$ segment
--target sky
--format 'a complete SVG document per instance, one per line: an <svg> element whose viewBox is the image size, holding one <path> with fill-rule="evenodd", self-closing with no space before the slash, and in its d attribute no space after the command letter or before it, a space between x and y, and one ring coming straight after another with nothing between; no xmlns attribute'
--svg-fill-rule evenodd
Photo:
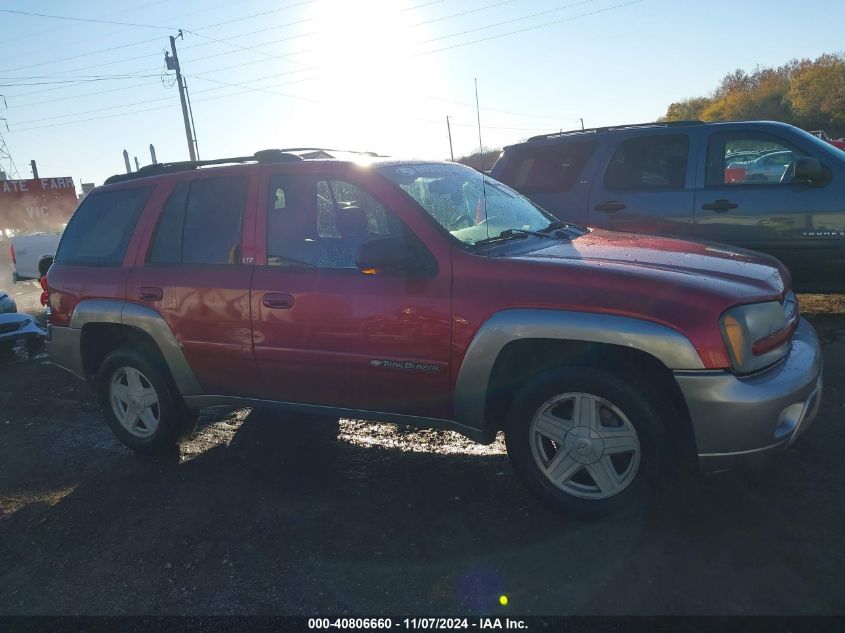
<svg viewBox="0 0 845 633"><path fill-rule="evenodd" d="M40 177L72 176L75 182L101 183L111 174L124 172L123 149L143 165L151 163L149 145L153 143L159 161L187 160L188 151L177 87L163 60L171 36L183 31L176 44L192 102L200 158L250 155L259 149L308 146L371 151L396 156L443 159L451 155L445 117L450 116L455 157L472 153L479 148L474 82L477 78L482 144L495 149L534 135L580 127L582 117L586 127L654 121L672 101L709 93L726 73L842 51L845 3L840 0L803 0L798 11L793 0L383 0L123 0L57 1L0 0L0 96L0 128L21 178L32 178L29 161L36 159Z"/></svg>

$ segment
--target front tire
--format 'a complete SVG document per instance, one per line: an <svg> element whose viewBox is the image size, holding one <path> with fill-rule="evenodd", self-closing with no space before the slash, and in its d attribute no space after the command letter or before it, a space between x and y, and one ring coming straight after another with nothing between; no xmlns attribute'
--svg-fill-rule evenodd
<svg viewBox="0 0 845 633"><path fill-rule="evenodd" d="M656 408L650 403L644 391L604 371L593 369L572 369L557 371L533 380L515 398L506 423L506 441L509 457L515 469L528 488L554 509L576 516L595 516L641 509L661 478L670 454L664 426Z"/></svg>
<svg viewBox="0 0 845 633"><path fill-rule="evenodd" d="M197 413L186 408L163 362L151 353L124 348L113 351L101 363L96 379L98 397L109 427L123 444L137 453L147 455L169 454L183 437L191 434L196 427Z"/></svg>

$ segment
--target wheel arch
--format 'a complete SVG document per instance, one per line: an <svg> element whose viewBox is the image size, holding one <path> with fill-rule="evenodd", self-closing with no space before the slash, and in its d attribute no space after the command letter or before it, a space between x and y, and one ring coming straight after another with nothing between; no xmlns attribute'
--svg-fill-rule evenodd
<svg viewBox="0 0 845 633"><path fill-rule="evenodd" d="M141 345L149 349L164 361L181 395L200 395L202 390L191 369L174 334L163 317L152 308L134 303L109 300L87 300L79 303L73 312L70 328L80 330L80 349L82 365L86 376L93 374L107 353L126 343Z"/></svg>
<svg viewBox="0 0 845 633"><path fill-rule="evenodd" d="M525 377L563 366L592 367L623 375L633 382L643 382L647 376L687 423L678 426L684 437L692 433L686 404L671 370L678 369L703 369L703 364L691 342L678 331L656 323L622 316L563 311L514 309L497 313L481 326L470 345L457 377L454 404L456 422L473 429L487 442L492 441L503 423L510 402L517 389L524 383Z"/></svg>

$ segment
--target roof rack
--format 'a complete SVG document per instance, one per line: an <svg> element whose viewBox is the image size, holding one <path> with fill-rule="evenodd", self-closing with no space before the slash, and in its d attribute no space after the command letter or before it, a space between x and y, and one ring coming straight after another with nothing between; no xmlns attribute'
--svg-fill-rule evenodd
<svg viewBox="0 0 845 633"><path fill-rule="evenodd" d="M525 142L531 142L541 140L550 139L570 135L591 134L603 132L638 128L661 127L680 127L703 124L703 122L698 120L682 120L684 121L656 122L616 125L612 126L570 130L531 137Z"/></svg>
<svg viewBox="0 0 845 633"><path fill-rule="evenodd" d="M151 176L190 170L207 166L256 162L263 164L273 164L321 158L332 158L331 153L357 154L373 157L379 157L378 153L367 151L342 150L310 147L269 149L259 151L251 156L246 156L194 161L183 161L153 164L142 167L136 172L114 175L106 179L104 185L112 184ZM315 155L322 152L323 156Z"/></svg>
<svg viewBox="0 0 845 633"><path fill-rule="evenodd" d="M299 161L304 159L294 154L287 153L283 150L262 150L251 156L246 156L194 161L183 161L151 164L141 167L138 171L130 173L113 175L105 180L104 185L157 175L185 171L207 166L253 162L268 163Z"/></svg>

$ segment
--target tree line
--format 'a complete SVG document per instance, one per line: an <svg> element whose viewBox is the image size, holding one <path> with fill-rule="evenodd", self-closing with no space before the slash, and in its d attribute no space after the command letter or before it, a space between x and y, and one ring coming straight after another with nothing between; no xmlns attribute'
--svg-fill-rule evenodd
<svg viewBox="0 0 845 633"><path fill-rule="evenodd" d="M825 130L831 138L845 137L845 57L841 54L825 54L815 59L793 60L777 68L759 67L750 73L739 69L725 76L718 87L711 95L695 97L670 104L662 121L698 120L707 121L745 120L753 119L783 121L808 130Z"/></svg>

